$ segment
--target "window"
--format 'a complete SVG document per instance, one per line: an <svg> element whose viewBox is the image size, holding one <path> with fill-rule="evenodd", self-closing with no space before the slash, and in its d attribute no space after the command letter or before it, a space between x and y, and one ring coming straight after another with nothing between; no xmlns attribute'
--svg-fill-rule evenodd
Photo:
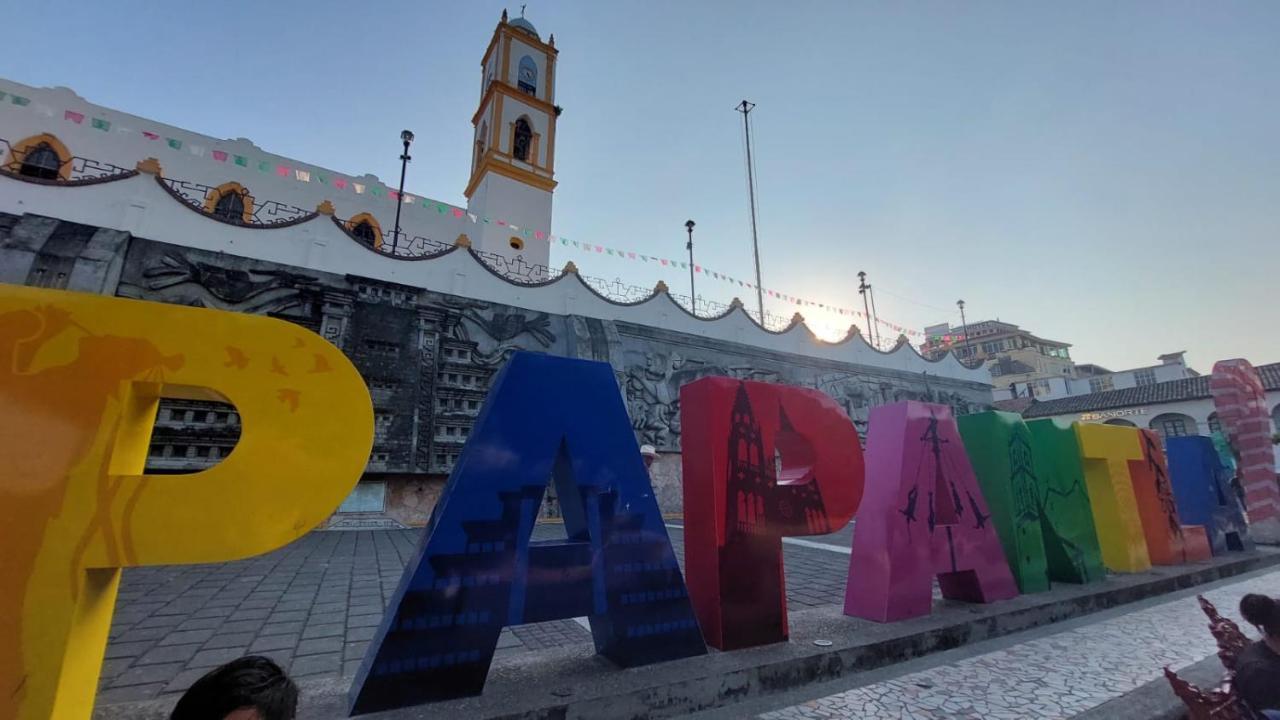
<svg viewBox="0 0 1280 720"><path fill-rule="evenodd" d="M362 213L347 220L346 227L349 233L362 243L376 250L380 250L383 244L383 234L377 221L370 213Z"/></svg>
<svg viewBox="0 0 1280 720"><path fill-rule="evenodd" d="M43 179L57 179L62 162L57 153L49 143L42 142L27 150L23 157L19 171L21 175Z"/></svg>
<svg viewBox="0 0 1280 720"><path fill-rule="evenodd" d="M1154 369L1147 369L1139 370L1134 373L1135 383L1138 386L1143 386L1156 384L1156 379Z"/></svg>
<svg viewBox="0 0 1280 720"><path fill-rule="evenodd" d="M1029 381L1027 384L1028 388L1033 396L1038 397L1046 395L1050 392L1050 383L1046 380L1038 380L1034 381Z"/></svg>
<svg viewBox="0 0 1280 720"><path fill-rule="evenodd" d="M1089 379L1090 391L1094 393L1113 390L1115 385L1111 376L1102 376Z"/></svg>
<svg viewBox="0 0 1280 720"><path fill-rule="evenodd" d="M509 240L509 244L512 249L518 250L522 250L524 246L523 240L521 238L512 236Z"/></svg>
<svg viewBox="0 0 1280 720"><path fill-rule="evenodd" d="M1207 423L1210 433L1218 433L1222 432L1221 424L1217 412L1210 414L1207 420Z"/></svg>
<svg viewBox="0 0 1280 720"><path fill-rule="evenodd" d="M989 354L994 354L1003 350L1003 341L991 341L989 342L982 342L981 347L983 352Z"/></svg>
<svg viewBox="0 0 1280 720"><path fill-rule="evenodd" d="M1165 438L1183 436L1187 435L1187 430L1185 422L1182 418L1173 417L1161 420L1159 424L1158 429Z"/></svg>
<svg viewBox="0 0 1280 720"><path fill-rule="evenodd" d="M234 191L225 193L219 197L215 204L213 214L217 217L227 220L240 220L243 216L245 208L243 198L239 193Z"/></svg>
<svg viewBox="0 0 1280 720"><path fill-rule="evenodd" d="M517 83L518 89L530 95L536 95L537 89L537 67L535 62L530 56L526 55L519 61Z"/></svg>
<svg viewBox="0 0 1280 720"><path fill-rule="evenodd" d="M253 214L253 200L247 189L235 182L228 182L209 190L204 207L205 212L221 220L237 223L250 223L254 221Z"/></svg>
<svg viewBox="0 0 1280 720"><path fill-rule="evenodd" d="M533 135L531 126L527 118L522 116L515 121L513 132L512 154L515 159L524 162L530 162L530 153Z"/></svg>
<svg viewBox="0 0 1280 720"><path fill-rule="evenodd" d="M486 147L486 140L488 133L487 121L482 123L475 143L476 149L476 154L473 167L478 167L483 158Z"/></svg>

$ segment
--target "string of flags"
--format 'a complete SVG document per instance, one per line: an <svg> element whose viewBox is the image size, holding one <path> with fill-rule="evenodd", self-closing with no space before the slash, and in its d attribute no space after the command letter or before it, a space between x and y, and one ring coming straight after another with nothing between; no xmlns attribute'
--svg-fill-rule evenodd
<svg viewBox="0 0 1280 720"><path fill-rule="evenodd" d="M688 270L690 266L687 262L572 240L539 230L521 227L503 220L470 213L461 208L405 193L401 196L397 191L381 185L370 185L320 171L306 170L281 164L274 160L260 159L205 146L144 129L130 127L98 117L89 117L78 111L62 110L63 121L82 126L88 121L88 126L105 133L134 134L174 152L185 152L197 157L206 157L210 160L300 182L315 182L340 190L410 204L419 204L424 208L459 219L465 218L473 224L494 224L508 228L510 232L591 253L615 257L632 261ZM768 297L799 307L816 308L843 316L870 319L863 311L820 302L767 288L760 288ZM0 91L0 103L7 102L15 106L32 108L40 115L51 118L56 116L53 109L38 102L33 106L30 98ZM694 273L754 291L757 285L694 263ZM877 326L908 336L923 337L923 333L876 317Z"/></svg>

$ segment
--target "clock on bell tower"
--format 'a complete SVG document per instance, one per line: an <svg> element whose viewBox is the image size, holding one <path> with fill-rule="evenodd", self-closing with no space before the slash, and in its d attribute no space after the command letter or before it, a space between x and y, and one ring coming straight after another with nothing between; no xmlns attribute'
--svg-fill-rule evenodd
<svg viewBox="0 0 1280 720"><path fill-rule="evenodd" d="M488 219L471 238L474 249L501 254L510 258L520 257L532 266L548 264L552 208L556 120L561 110L554 102L556 49L553 35L544 43L533 26L524 16L509 20L505 9L482 60L482 81L479 106L472 121L474 127L473 164L466 192L469 213Z"/></svg>

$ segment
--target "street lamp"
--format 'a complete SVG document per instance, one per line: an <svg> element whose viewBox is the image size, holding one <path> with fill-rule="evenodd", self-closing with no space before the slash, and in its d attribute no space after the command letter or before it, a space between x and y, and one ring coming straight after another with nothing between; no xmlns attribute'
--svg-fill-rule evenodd
<svg viewBox="0 0 1280 720"><path fill-rule="evenodd" d="M408 129L402 131L400 136L403 143L404 149L403 154L399 157L402 161L402 169L399 186L392 247L392 256L397 255L398 237L400 233L400 222L401 206L403 203L403 193L407 164L411 159L409 152L410 145L414 139L414 134Z"/></svg>
<svg viewBox="0 0 1280 720"><path fill-rule="evenodd" d="M962 322L963 340L966 351L966 358L969 354L969 344L967 330L967 322L965 318L964 307L965 309L965 302L961 299L956 302L962 317Z"/></svg>
<svg viewBox="0 0 1280 720"><path fill-rule="evenodd" d="M874 316L868 304L868 293L871 289L871 285L866 282L866 273L860 270L857 274L860 282L859 289L859 294L862 295L864 303L864 317L867 321L868 331L867 340L878 347L878 343L876 340L876 325Z"/></svg>
<svg viewBox="0 0 1280 720"><path fill-rule="evenodd" d="M696 223L690 219L685 224L688 235L688 239L686 247L689 253L689 266L691 294L691 309L694 314L697 315L696 297L694 279L694 267L693 250L692 233Z"/></svg>

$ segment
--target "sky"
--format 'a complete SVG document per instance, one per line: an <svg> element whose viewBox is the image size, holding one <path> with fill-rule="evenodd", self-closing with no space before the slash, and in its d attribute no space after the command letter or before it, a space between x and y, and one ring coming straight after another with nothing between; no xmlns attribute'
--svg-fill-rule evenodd
<svg viewBox="0 0 1280 720"><path fill-rule="evenodd" d="M524 15L558 47L556 102L564 108L556 141L554 233L562 237L671 258L685 256L685 220L694 218L696 262L747 281L754 276L740 100L752 100L763 286L839 307L860 308L856 272L868 273L881 318L910 328L961 320L955 302L964 299L968 321L999 319L1073 345L1072 358L1117 369L1153 364L1160 353L1186 349L1191 366L1205 373L1218 358L1245 357L1257 364L1280 361L1280 335L1270 318L1280 256L1280 2L732 2L555 0L529 3ZM479 62L505 4L487 1L223 0L215 5L137 0L91 2L0 0L9 27L53 30L8 33L0 75L33 86L67 85L92 102L222 138L246 137L271 152L356 175L371 172L393 184L398 178L401 128L416 132L406 191L463 205L480 84ZM688 292L685 272L555 247L551 264L574 260L584 274ZM754 303L753 291L702 278L698 295ZM818 332L838 337L850 318L804 308ZM769 299L767 310L788 316L797 309Z"/></svg>

